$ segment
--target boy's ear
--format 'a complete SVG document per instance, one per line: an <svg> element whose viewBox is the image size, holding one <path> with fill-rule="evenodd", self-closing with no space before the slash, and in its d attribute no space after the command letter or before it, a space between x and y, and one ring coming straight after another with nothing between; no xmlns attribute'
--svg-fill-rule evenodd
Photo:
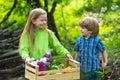
<svg viewBox="0 0 120 80"><path fill-rule="evenodd" d="M91 34L93 34L93 31L91 31Z"/></svg>

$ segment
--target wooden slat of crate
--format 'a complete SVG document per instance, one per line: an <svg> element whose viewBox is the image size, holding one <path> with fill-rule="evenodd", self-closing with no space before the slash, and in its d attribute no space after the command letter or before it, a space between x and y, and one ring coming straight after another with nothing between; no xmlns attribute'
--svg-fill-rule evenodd
<svg viewBox="0 0 120 80"><path fill-rule="evenodd" d="M74 73L60 74L56 74L43 76L37 76L37 80L68 80L79 79L80 78L79 75L80 75L79 72L74 72Z"/></svg>
<svg viewBox="0 0 120 80"><path fill-rule="evenodd" d="M32 66L26 65L25 64L25 69L33 72L34 73L36 73L36 69L31 67Z"/></svg>
<svg viewBox="0 0 120 80"><path fill-rule="evenodd" d="M71 72L79 72L80 71L79 68L72 68L69 70L63 69L59 70L55 70L43 71L39 71L37 75L44 74L54 74L58 73Z"/></svg>
<svg viewBox="0 0 120 80"><path fill-rule="evenodd" d="M79 67L75 68L72 68L68 70L69 69L62 69L61 72L75 72L79 71Z"/></svg>
<svg viewBox="0 0 120 80"><path fill-rule="evenodd" d="M36 80L37 77L36 74L31 72L27 70L25 70L25 78L32 80Z"/></svg>
<svg viewBox="0 0 120 80"><path fill-rule="evenodd" d="M44 74L53 74L61 72L58 70L49 70L47 71L39 71L37 75Z"/></svg>

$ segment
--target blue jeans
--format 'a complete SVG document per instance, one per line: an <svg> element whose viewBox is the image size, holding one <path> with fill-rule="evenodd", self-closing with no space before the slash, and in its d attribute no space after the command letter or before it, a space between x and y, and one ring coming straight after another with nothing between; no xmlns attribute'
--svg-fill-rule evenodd
<svg viewBox="0 0 120 80"><path fill-rule="evenodd" d="M97 72L95 71L90 72L86 72L80 71L80 80L99 80L99 76Z"/></svg>

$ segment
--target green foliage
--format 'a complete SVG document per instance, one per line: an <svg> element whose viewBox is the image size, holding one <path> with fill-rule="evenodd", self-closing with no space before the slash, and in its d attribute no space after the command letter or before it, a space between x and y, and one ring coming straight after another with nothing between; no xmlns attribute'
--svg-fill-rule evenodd
<svg viewBox="0 0 120 80"><path fill-rule="evenodd" d="M73 49L77 38L81 35L80 30L79 23L82 18L89 16L97 18L99 22L100 26L100 30L99 37L101 38L107 49L108 54L110 59L117 59L120 55L119 48L120 50L120 26L119 28L120 24L120 0L56 0L57 4L57 6L55 10L54 17L58 32L60 36L62 42L61 42L71 53L74 56L75 53ZM14 8L11 14L6 22L1 25L2 26L6 25L6 23L8 23L14 20L17 20L17 22L12 28L16 27L17 26L21 28L23 28L24 27L29 14L30 10L34 8L29 4L28 4L26 0L17 0L17 3L16 8ZM1 22L11 8L14 2L14 0L10 0L4 1L6 0L1 0L0 3L0 16L1 16L0 20ZM50 11L52 7L53 2L52 0L48 0L48 10ZM41 6L45 9L43 6L45 5L44 2L45 1L39 0L41 2ZM31 4L35 4L34 2ZM32 1L34 0L29 0ZM116 52L118 53L113 53Z"/></svg>
<svg viewBox="0 0 120 80"><path fill-rule="evenodd" d="M47 68L49 70L58 70L63 68L65 63L62 62L65 62L65 58L61 56L53 56L53 59L51 60L53 60Z"/></svg>
<svg viewBox="0 0 120 80"><path fill-rule="evenodd" d="M112 71L112 69L110 68L106 69L102 69L101 71L96 71L100 77L100 80L105 80L105 75L111 73Z"/></svg>
<svg viewBox="0 0 120 80"><path fill-rule="evenodd" d="M14 20L17 20L17 22L14 26L13 24L13 27L19 26L17 27L23 28L25 25L25 23L27 19L29 13L32 8L25 0L17 0L17 4L15 8L13 10L11 14L5 23L2 24L2 26L3 26L10 22ZM15 1L11 0L6 1L2 0L1 2L0 0L0 4L2 4L2 6L0 10L1 13L4 13L2 14L0 14L1 15L2 15L2 18L0 20L1 22L2 20L7 14L12 7L12 6L14 2ZM3 4L1 3L6 2Z"/></svg>
<svg viewBox="0 0 120 80"><path fill-rule="evenodd" d="M64 7L60 4L57 6L55 14L54 14L58 31L61 37L63 43L68 50L74 55L74 51L73 50L75 43L76 39L82 34L80 34L79 21L83 18L89 16L97 18L99 22L100 26L100 30L99 37L101 38L107 49L108 54L110 59L116 59L119 54L120 57L120 52L119 52L115 54L113 53L119 50L120 46L120 28L119 29L120 23L120 6L118 4L120 1L118 0L84 0L76 0L71 2L65 6ZM116 56L115 56L116 54L118 55Z"/></svg>
<svg viewBox="0 0 120 80"><path fill-rule="evenodd" d="M10 8L11 6L12 8L13 3L12 2L14 1L11 0L7 1L1 0L0 3L0 7L1 5L0 10L0 14L1 12L0 16L1 16L0 20L1 22L4 17L8 12ZM6 7L6 5L7 5L7 6Z"/></svg>

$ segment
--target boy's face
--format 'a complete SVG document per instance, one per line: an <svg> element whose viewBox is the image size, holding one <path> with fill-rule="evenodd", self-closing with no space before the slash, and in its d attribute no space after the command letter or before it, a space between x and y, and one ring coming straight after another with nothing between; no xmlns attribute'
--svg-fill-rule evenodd
<svg viewBox="0 0 120 80"><path fill-rule="evenodd" d="M80 30L82 35L87 37L91 36L92 32L93 31L89 31L88 29L80 27Z"/></svg>

